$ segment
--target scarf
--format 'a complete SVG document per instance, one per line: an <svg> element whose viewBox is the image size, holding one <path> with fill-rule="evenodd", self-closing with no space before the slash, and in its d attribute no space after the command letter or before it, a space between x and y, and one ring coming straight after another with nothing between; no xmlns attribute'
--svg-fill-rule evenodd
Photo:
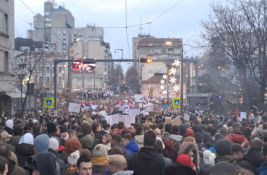
<svg viewBox="0 0 267 175"><path fill-rule="evenodd" d="M105 166L109 164L109 162L107 156L102 156L100 157L94 157L92 160L92 164L95 166Z"/></svg>

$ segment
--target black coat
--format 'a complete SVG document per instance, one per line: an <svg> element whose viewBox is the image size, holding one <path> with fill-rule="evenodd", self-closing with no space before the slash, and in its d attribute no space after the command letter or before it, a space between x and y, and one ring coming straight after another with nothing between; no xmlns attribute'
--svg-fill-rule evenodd
<svg viewBox="0 0 267 175"><path fill-rule="evenodd" d="M128 169L134 171L134 175L147 175L151 174L156 175L164 175L164 173L165 165L163 156L155 151L154 149L148 148L141 148L139 152L128 159Z"/></svg>
<svg viewBox="0 0 267 175"><path fill-rule="evenodd" d="M264 160L263 154L260 152L262 151L250 149L246 155L245 154L244 158L237 164L241 167L245 169L249 170L254 173L256 173L256 170Z"/></svg>
<svg viewBox="0 0 267 175"><path fill-rule="evenodd" d="M19 166L24 167L25 162L33 155L35 154L34 150L34 146L29 144L23 144L25 143L17 145L16 150L15 148L15 153L16 153L19 165Z"/></svg>

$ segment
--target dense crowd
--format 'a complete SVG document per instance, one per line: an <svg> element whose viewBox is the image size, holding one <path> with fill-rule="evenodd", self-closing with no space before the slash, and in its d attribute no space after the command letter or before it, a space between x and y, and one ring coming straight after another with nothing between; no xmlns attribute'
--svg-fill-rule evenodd
<svg viewBox="0 0 267 175"><path fill-rule="evenodd" d="M81 115L72 115L57 117L46 115L24 115L13 117L7 116L1 120L0 147L0 174L7 175L92 175L187 175L267 175L267 122L264 116L259 118L254 116L240 121L235 117L228 117L209 114L198 115L190 112L190 120L185 120L181 116L179 124L166 123L163 116L150 117L140 115L136 116L136 122L127 127L122 121L111 126L96 113L87 114ZM176 119L179 115L172 115Z"/></svg>

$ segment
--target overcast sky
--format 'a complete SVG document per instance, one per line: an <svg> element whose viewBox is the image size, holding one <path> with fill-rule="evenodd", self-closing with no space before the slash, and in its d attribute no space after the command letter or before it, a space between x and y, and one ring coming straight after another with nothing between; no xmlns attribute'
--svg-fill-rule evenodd
<svg viewBox="0 0 267 175"><path fill-rule="evenodd" d="M153 22L149 25L142 25L142 32L146 34L150 34L156 37L170 37L183 38L185 45L187 45L184 50L186 56L196 56L199 54L199 50L190 48L192 47L188 46L194 44L194 41L200 39L201 25L201 20L205 20L211 12L210 5L216 0L127 0L127 6L128 26L149 22ZM57 0L57 4L64 4L66 8L70 10L75 18L75 27L84 27L88 24L93 24L100 27L125 27L125 0ZM15 0L15 36L26 37L26 30L32 27L27 23L32 23L33 12L42 14L43 14L43 6L44 0ZM120 54L114 54L115 49L124 49L124 58L128 58L132 56L131 47L132 49L132 38L137 36L140 31L140 26L128 28L128 32L130 51L128 48L126 33L125 28L118 29L104 28L104 40L110 43L113 56L113 58L119 58ZM21 1L28 5L32 12L27 8L23 4Z"/></svg>

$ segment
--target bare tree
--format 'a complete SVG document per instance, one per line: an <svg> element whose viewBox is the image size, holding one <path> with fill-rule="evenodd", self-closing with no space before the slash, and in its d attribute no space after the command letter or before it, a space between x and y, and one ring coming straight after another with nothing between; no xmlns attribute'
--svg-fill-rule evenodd
<svg viewBox="0 0 267 175"><path fill-rule="evenodd" d="M261 89L265 89L266 81L266 77L264 77L266 70L266 62L263 61L266 56L266 36L263 37L265 30L261 24L262 22L262 9L261 9L263 1L258 1L230 0L228 5L216 4L212 6L213 14L207 21L203 22L204 31L203 35L204 39L214 46L222 49L230 69L228 70L232 72L231 78L232 76L237 82L237 87L239 85L245 100L248 105L253 105L258 100L253 100L255 89L260 85ZM255 94L262 98L262 91L260 94ZM259 104L263 104L262 99Z"/></svg>
<svg viewBox="0 0 267 175"><path fill-rule="evenodd" d="M141 92L140 88L141 90L141 88L139 76L136 66L133 66L129 67L129 68L126 73L126 83L130 90L131 90L135 93L137 93L137 94Z"/></svg>
<svg viewBox="0 0 267 175"><path fill-rule="evenodd" d="M29 88L33 78L34 78L35 73L37 73L39 68L40 68L41 59L43 58L43 52L36 52L24 51L24 52L16 56L13 63L12 62L14 72L16 75L18 79L19 84L21 89L21 106L22 114L25 110L26 101L28 94L29 96ZM23 92L23 85L25 82L26 88L24 100L22 96Z"/></svg>

